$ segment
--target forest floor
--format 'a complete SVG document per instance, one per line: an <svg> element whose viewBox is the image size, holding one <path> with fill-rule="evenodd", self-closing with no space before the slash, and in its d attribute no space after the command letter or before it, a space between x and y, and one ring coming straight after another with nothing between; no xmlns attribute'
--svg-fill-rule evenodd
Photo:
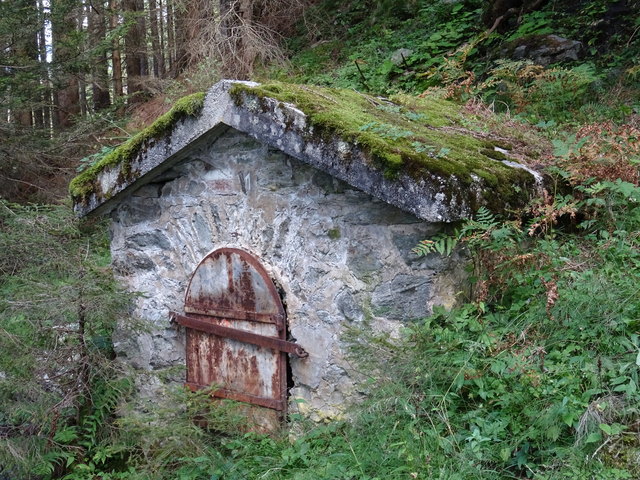
<svg viewBox="0 0 640 480"><path fill-rule="evenodd" d="M253 75L257 81L278 80L352 89L376 95L431 95L495 115L506 125L542 137L551 147L540 161L555 188L510 218L500 218L483 209L447 237L432 238L417 249L421 254L446 254L452 245L465 246L472 258L473 294L452 311L438 310L430 317L409 326L397 342L360 331L351 353L365 371L381 372L372 379L368 399L350 412L350 419L319 425L293 415L289 420L294 435L239 434L238 421L231 408L207 409L209 430L194 425L193 415L201 415L207 398L177 390L170 395L186 408L127 409L132 382L113 360L109 335L130 301L111 277L105 225L78 223L61 200L68 178L111 152L124 133L147 125L183 94L204 89L218 79L200 72L183 79L134 112L127 125L100 127L105 134L82 153L59 182L29 205L0 203L0 431L0 478L36 479L370 479L615 479L640 477L640 153L640 18L638 2L581 1L544 3L538 8L504 20L493 32L483 20L483 1L354 2L325 1L307 14L319 20L285 41L287 64L265 65ZM559 62L558 38L581 42ZM59 389L41 379L63 375L70 380ZM71 152L74 136L70 133L59 139Z"/></svg>

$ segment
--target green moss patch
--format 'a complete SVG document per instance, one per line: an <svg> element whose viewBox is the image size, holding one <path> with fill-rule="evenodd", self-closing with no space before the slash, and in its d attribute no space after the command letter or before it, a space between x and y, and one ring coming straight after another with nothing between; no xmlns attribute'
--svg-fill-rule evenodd
<svg viewBox="0 0 640 480"><path fill-rule="evenodd" d="M71 181L69 188L70 194L76 202L95 190L97 176L108 167L120 165L120 175L124 182L131 174L130 162L144 147L148 141L159 138L169 133L177 122L185 118L197 115L201 110L204 103L205 93L201 92L184 97L176 102L169 112L162 115L150 126L139 132L124 143L106 155L81 173Z"/></svg>
<svg viewBox="0 0 640 480"><path fill-rule="evenodd" d="M388 98L380 98L345 89L335 89L304 85L294 85L274 82L251 87L241 83L234 84L229 92L237 106L253 110L262 108L266 113L273 108L266 99L293 104L305 113L312 128L302 135L310 136L309 140L333 142L339 139L355 145L364 152L367 161L390 179L403 172L418 180L438 182L437 189L450 197L458 196L476 198L476 193L466 194L465 189L482 179L485 188L480 194L493 210L501 209L502 204L527 197L533 182L532 176L524 170L509 167L499 161L508 157L495 150L494 146L500 144L511 149L510 141L503 135L492 134L490 122L495 126L495 118L476 115L458 104L435 97L418 97L399 95ZM204 94L200 93L183 98L168 112L151 125L80 174L70 183L70 192L75 202L85 201L90 193L99 192L107 199L111 192L100 192L96 180L99 174L109 167L118 166L119 181L126 184L139 172L131 172L131 161L153 140L168 134L179 119L199 114L204 101ZM349 163L351 157L346 155L344 161Z"/></svg>
<svg viewBox="0 0 640 480"><path fill-rule="evenodd" d="M243 105L251 96L260 99L270 98L295 105L307 115L314 134L330 140L337 137L355 144L365 152L375 167L381 168L386 176L392 178L402 171L417 179L438 175L447 178L454 177L462 188L474 182L474 177L483 179L492 192L505 199L514 196L513 184L526 185L532 182L531 175L524 170L511 168L498 161L500 154L493 148L498 139L490 134L485 120L464 111L460 105L435 97L414 97L399 95L384 99L363 94L353 90L335 89L312 86L271 83L253 87L241 84L234 85L230 92L237 105Z"/></svg>

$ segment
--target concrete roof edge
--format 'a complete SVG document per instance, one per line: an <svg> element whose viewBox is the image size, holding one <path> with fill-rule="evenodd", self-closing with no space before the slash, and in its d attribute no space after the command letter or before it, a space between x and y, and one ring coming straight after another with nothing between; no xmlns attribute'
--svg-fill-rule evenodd
<svg viewBox="0 0 640 480"><path fill-rule="evenodd" d="M228 126L243 132L264 143L327 173L379 199L431 222L450 222L470 217L474 208L480 201L482 189L486 187L480 177L462 189L453 175L446 178L433 175L427 179L418 179L402 172L391 179L369 162L365 154L357 145L336 137L328 140L314 134L306 114L295 106L272 98L258 98L243 93L242 103L228 93L237 82L253 87L257 83L222 80L208 90L201 113L177 122L169 134L149 142L128 164L133 175L128 175L129 180L123 181L119 165L108 167L99 173L96 180L101 192L93 191L73 207L79 216L100 214L112 209L126 195L152 180L157 175L185 158L193 145L205 137L210 141ZM520 165L509 162L512 168L525 168ZM542 184L536 177L536 184Z"/></svg>

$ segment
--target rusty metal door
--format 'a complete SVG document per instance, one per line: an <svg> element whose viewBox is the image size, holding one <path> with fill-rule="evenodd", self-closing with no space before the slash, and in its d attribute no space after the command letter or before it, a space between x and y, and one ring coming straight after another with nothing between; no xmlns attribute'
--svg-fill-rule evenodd
<svg viewBox="0 0 640 480"><path fill-rule="evenodd" d="M186 293L184 315L174 314L175 320L186 328L187 386L194 390L215 386L212 396L244 402L254 406L243 409L261 430L274 430L283 418L286 408L287 381L286 352L305 357L307 352L294 343L286 341L287 331L284 307L274 284L256 258L244 251L232 248L222 248L205 257L195 270Z"/></svg>

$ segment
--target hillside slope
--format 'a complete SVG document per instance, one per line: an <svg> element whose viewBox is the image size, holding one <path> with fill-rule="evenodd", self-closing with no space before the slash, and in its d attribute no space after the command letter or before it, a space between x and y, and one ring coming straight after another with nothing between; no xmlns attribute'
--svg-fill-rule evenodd
<svg viewBox="0 0 640 480"><path fill-rule="evenodd" d="M168 405L130 405L127 377L110 362L110 332L126 300L109 279L103 234L80 229L64 207L20 207L2 202L0 210L0 327L3 331L0 358L0 477L52 479L369 479L638 478L640 450L640 301L640 118L640 2L631 0L528 1L324 0L308 8L297 36L285 39L290 65L264 65L255 78L345 88L377 96L399 95L417 102L450 99L475 116L493 115L516 136L543 136L538 162L554 180L544 198L503 219L483 209L448 235L425 240L416 246L416 255L448 255L452 248L467 248L471 259L471 296L460 296L460 306L407 326L400 341L379 337L366 330L352 331L353 364L371 377L367 399L345 419L314 426L291 415L291 434L270 437L240 433L242 422L226 405L210 409L207 397L167 391ZM199 71L171 88L181 92L218 79ZM69 371L70 396L47 380ZM137 111L146 124L145 111L169 108L160 96ZM101 155L82 161L83 166L100 165Z"/></svg>

